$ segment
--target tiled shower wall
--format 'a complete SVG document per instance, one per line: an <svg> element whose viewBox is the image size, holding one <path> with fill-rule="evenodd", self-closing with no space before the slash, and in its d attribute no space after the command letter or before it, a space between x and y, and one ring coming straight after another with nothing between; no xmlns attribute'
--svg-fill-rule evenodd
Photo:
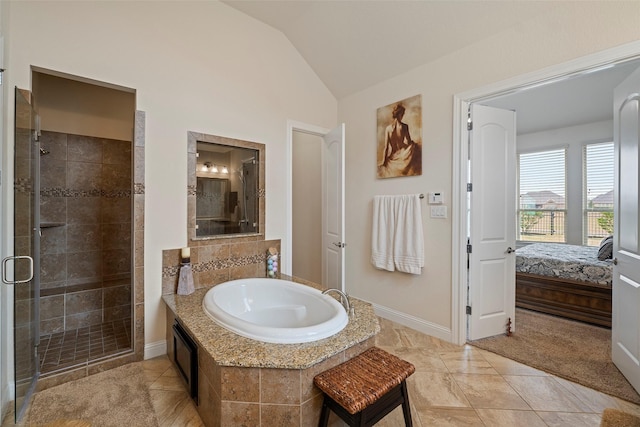
<svg viewBox="0 0 640 427"><path fill-rule="evenodd" d="M132 213L132 142L42 131L41 147L49 153L41 156L41 224L42 228L41 251L41 334L47 334L131 317Z"/></svg>

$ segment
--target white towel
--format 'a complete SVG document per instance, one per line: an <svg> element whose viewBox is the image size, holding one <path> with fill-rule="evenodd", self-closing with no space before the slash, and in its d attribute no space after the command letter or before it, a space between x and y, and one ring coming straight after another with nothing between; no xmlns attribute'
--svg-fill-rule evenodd
<svg viewBox="0 0 640 427"><path fill-rule="evenodd" d="M424 265L424 246L420 198L418 194L414 195L386 196L374 196L374 207L372 237L372 262L375 267L390 271L398 270L404 272L414 274L421 274L421 269Z"/></svg>
<svg viewBox="0 0 640 427"><path fill-rule="evenodd" d="M395 224L394 196L374 196L374 202L372 240L372 256L371 261L376 268L382 269L390 271L395 271L393 251Z"/></svg>

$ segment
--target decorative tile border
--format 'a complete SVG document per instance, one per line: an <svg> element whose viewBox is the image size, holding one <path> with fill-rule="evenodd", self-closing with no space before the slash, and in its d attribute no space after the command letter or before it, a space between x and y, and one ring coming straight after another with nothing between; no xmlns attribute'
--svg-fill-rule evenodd
<svg viewBox="0 0 640 427"><path fill-rule="evenodd" d="M23 193L29 193L32 191L33 185L32 180L28 178L16 178L14 182L14 188L16 192Z"/></svg>
<svg viewBox="0 0 640 427"><path fill-rule="evenodd" d="M229 269L230 268L250 265L266 263L267 259L267 255L262 253L249 256L233 257L222 259L209 260L192 264L192 271L200 273L210 271ZM177 276L181 266L179 265L173 265L169 266L163 266L162 271L162 278L169 278Z"/></svg>
<svg viewBox="0 0 640 427"><path fill-rule="evenodd" d="M40 195L47 197L70 197L74 198L95 197L118 198L122 198L131 197L131 190L104 190L100 189L86 190L77 190L66 188L55 187L47 188L45 187L40 189Z"/></svg>

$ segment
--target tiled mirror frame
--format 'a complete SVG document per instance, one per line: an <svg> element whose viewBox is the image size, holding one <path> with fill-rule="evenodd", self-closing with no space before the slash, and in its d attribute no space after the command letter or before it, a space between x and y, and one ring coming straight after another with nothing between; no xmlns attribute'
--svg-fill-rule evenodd
<svg viewBox="0 0 640 427"><path fill-rule="evenodd" d="M145 131L146 113L136 109L135 116L133 150L133 210L133 239L132 248L133 252L132 269L132 324L133 328L132 347L131 351L71 369L39 379L37 386L38 391L101 372L136 361L144 360L144 348L145 344L144 329L144 226L145 204Z"/></svg>
<svg viewBox="0 0 640 427"><path fill-rule="evenodd" d="M208 245L212 244L212 240L218 240L233 239L237 242L259 240L264 240L265 232L265 164L266 166L265 155L266 150L264 144L242 140L188 131L187 163L187 233L189 246ZM250 149L257 150L259 154L258 204L259 209L258 233L220 235L212 236L196 237L196 190L197 182L196 178L197 142L203 142Z"/></svg>

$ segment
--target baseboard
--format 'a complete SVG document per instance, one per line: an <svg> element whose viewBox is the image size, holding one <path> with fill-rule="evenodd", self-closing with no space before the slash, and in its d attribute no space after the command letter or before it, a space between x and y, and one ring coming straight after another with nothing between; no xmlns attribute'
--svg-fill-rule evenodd
<svg viewBox="0 0 640 427"><path fill-rule="evenodd" d="M144 360L150 359L167 354L167 344L165 340L161 340L163 341L158 341L153 343L145 344L144 351Z"/></svg>
<svg viewBox="0 0 640 427"><path fill-rule="evenodd" d="M423 333L451 343L454 343L452 331L450 328L446 328L440 325L432 323L416 317L376 304L372 304L374 308L375 313L379 316Z"/></svg>

